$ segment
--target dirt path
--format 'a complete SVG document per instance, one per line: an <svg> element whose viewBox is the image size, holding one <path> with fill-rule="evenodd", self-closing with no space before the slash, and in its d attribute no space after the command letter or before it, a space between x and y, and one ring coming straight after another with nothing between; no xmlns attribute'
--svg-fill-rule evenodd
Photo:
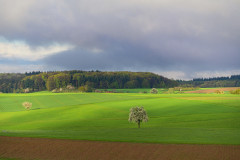
<svg viewBox="0 0 240 160"><path fill-rule="evenodd" d="M220 145L194 145L160 144L134 143L112 142L81 141L75 140L46 139L42 138L31 138L9 137L0 137L0 158L8 158L25 159L29 160L33 159L44 160L78 160L76 159L85 160L136 160L194 160L236 160L240 160L240 146Z"/></svg>

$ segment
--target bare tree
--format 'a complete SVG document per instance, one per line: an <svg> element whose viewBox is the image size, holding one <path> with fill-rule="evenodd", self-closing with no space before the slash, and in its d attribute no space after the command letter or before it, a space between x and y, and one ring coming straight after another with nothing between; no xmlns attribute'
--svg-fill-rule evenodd
<svg viewBox="0 0 240 160"><path fill-rule="evenodd" d="M146 112L144 108L145 107L140 107L136 106L138 107L134 107L130 109L129 117L128 121L131 122L136 123L138 124L138 128L140 128L140 123L142 122L146 122L148 121L148 117Z"/></svg>
<svg viewBox="0 0 240 160"><path fill-rule="evenodd" d="M28 102L24 102L23 104L22 102L23 107L26 107L24 108L28 110L32 107L32 103Z"/></svg>

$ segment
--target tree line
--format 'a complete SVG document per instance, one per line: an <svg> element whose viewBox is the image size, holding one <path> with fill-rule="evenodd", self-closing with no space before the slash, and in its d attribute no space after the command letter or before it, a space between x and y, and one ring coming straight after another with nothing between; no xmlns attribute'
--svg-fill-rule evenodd
<svg viewBox="0 0 240 160"><path fill-rule="evenodd" d="M37 72L27 73L23 74L17 73L0 74L0 92L9 93L14 92L18 93L20 92L24 92L24 89L28 88L32 91L40 91L47 90L51 91L55 89L65 88L69 85L74 86L72 87L78 88L83 86L87 86L90 90L97 89L114 89L137 88L166 88L178 86L177 82L156 74L148 72L129 72L125 71L119 72L112 72L90 71L80 71L74 70L72 71L68 71L46 72Z"/></svg>
<svg viewBox="0 0 240 160"><path fill-rule="evenodd" d="M196 78L192 80L186 81L181 80L177 80L177 81L181 87L199 87L203 88L216 87L240 87L240 75L232 75L229 77L222 77L204 78Z"/></svg>
<svg viewBox="0 0 240 160"><path fill-rule="evenodd" d="M229 77L219 77L205 78L194 78L193 81L211 81L226 80L240 80L240 75L232 75Z"/></svg>
<svg viewBox="0 0 240 160"><path fill-rule="evenodd" d="M21 89L21 83L22 79L26 76L25 74L15 73L0 73L0 92L9 93L10 93L17 91L20 87Z"/></svg>

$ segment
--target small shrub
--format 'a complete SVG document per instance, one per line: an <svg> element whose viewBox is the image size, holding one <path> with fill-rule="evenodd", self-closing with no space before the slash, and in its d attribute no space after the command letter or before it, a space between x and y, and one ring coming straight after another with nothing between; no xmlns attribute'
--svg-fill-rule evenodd
<svg viewBox="0 0 240 160"><path fill-rule="evenodd" d="M220 90L216 90L215 93L218 94L224 94L224 92Z"/></svg>
<svg viewBox="0 0 240 160"><path fill-rule="evenodd" d="M240 94L240 89L238 89L236 90L230 91L231 94Z"/></svg>
<svg viewBox="0 0 240 160"><path fill-rule="evenodd" d="M70 90L74 90L75 88L75 87L71 85L67 85L66 89Z"/></svg>
<svg viewBox="0 0 240 160"><path fill-rule="evenodd" d="M59 93L59 90L56 88L57 89L53 89L52 92L53 93Z"/></svg>
<svg viewBox="0 0 240 160"><path fill-rule="evenodd" d="M169 94L173 94L174 92L174 88L169 88L168 91Z"/></svg>
<svg viewBox="0 0 240 160"><path fill-rule="evenodd" d="M25 88L27 89L24 89L24 93L30 93L31 90L29 88Z"/></svg>
<svg viewBox="0 0 240 160"><path fill-rule="evenodd" d="M159 91L155 88L152 88L150 92L150 93L155 94L159 93L157 92Z"/></svg>
<svg viewBox="0 0 240 160"><path fill-rule="evenodd" d="M25 109L30 110L32 106L32 103L28 102L23 102L22 104Z"/></svg>
<svg viewBox="0 0 240 160"><path fill-rule="evenodd" d="M81 92L86 92L87 91L87 87L85 86L81 86L77 89Z"/></svg>

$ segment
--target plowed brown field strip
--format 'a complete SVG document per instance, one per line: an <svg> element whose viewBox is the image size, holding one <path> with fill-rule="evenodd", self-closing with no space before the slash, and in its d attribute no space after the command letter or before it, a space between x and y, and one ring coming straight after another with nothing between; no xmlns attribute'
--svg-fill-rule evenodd
<svg viewBox="0 0 240 160"><path fill-rule="evenodd" d="M167 160L212 160L240 160L240 146L234 145L196 145L174 144L158 144L136 143L110 142L83 141L75 140L48 139L42 138L32 138L10 137L5 137L1 136L0 139L0 158L11 158L31 160L31 159L56 160L75 160L79 159L84 160L126 160L162 160L160 159Z"/></svg>
<svg viewBox="0 0 240 160"><path fill-rule="evenodd" d="M221 91L230 91L238 89L240 89L240 87L226 87L222 88L218 88L212 89L208 89L193 91L187 91L184 93L213 93L218 90Z"/></svg>

